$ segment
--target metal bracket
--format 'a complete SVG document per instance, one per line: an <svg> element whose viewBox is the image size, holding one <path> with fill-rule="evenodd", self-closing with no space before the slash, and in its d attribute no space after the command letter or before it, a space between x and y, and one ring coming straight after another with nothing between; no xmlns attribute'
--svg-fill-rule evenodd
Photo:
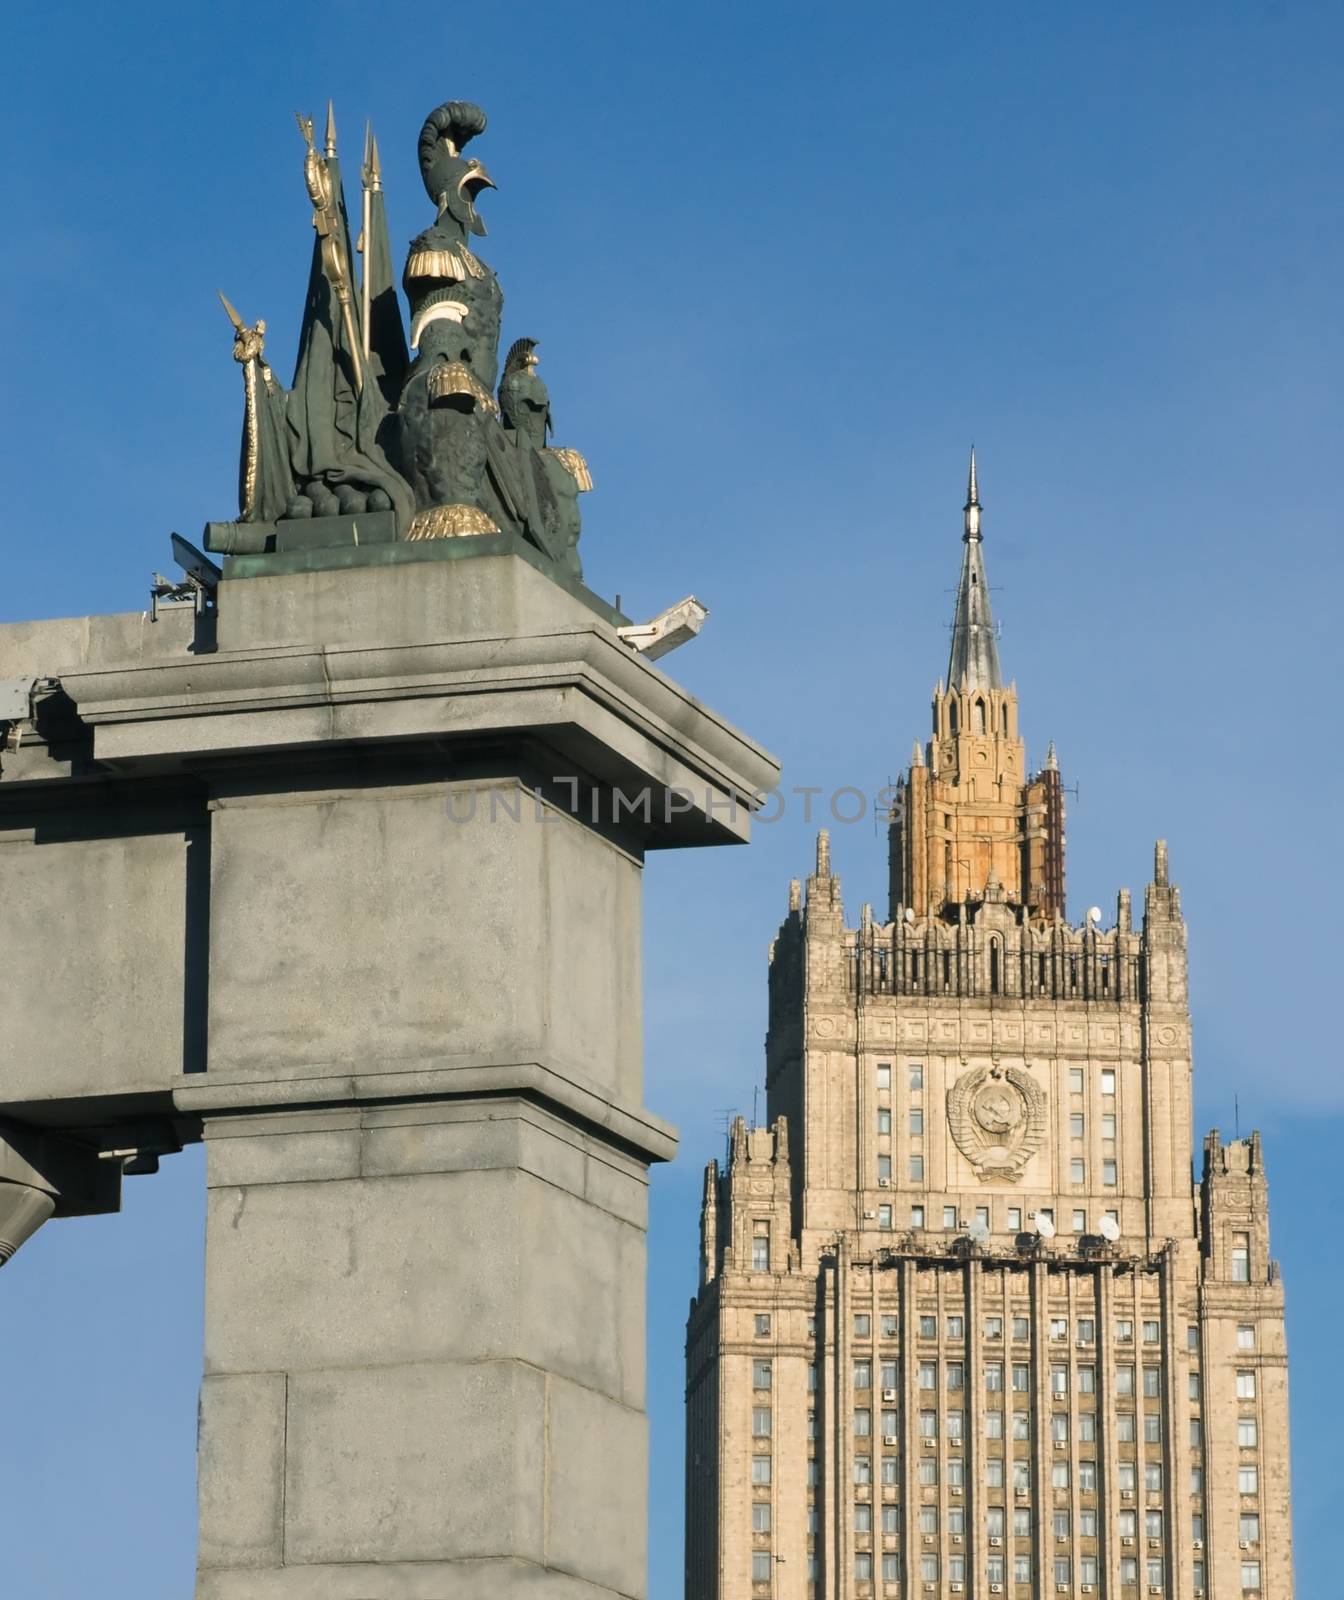
<svg viewBox="0 0 1344 1600"><path fill-rule="evenodd" d="M151 620L157 622L159 611L190 606L198 617L213 608L222 571L201 552L178 534L172 533L171 538L173 557L185 574L184 580L176 581L154 571L151 584Z"/></svg>

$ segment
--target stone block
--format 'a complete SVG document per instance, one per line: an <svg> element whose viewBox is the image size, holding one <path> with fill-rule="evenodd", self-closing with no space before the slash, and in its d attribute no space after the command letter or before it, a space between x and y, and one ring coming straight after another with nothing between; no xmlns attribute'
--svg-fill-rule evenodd
<svg viewBox="0 0 1344 1600"><path fill-rule="evenodd" d="M545 1375L517 1362L443 1363L430 1365L386 1366L298 1374L289 1380L285 1506L285 1557L287 1564L432 1561L488 1556L514 1556L539 1562L544 1558Z"/></svg>
<svg viewBox="0 0 1344 1600"><path fill-rule="evenodd" d="M286 1412L286 1377L279 1372L232 1376L207 1376L202 1384L198 1448L200 1492L199 1564L203 1567L254 1568L282 1563Z"/></svg>

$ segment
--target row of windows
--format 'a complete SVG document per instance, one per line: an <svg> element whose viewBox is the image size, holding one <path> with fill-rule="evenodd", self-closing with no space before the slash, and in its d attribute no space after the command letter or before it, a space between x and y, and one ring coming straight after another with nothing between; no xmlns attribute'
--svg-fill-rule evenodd
<svg viewBox="0 0 1344 1600"><path fill-rule="evenodd" d="M950 1341L959 1341L965 1338L965 1318L958 1313L944 1318L945 1338ZM1010 1318L1012 1341L1028 1342L1031 1335L1031 1320L1023 1315ZM938 1339L939 1319L931 1314L921 1314L918 1319L919 1339ZM1076 1322L1077 1341L1081 1344L1095 1343L1096 1319L1083 1317ZM1003 1316L988 1316L983 1323L985 1338L991 1340L1002 1339L1006 1330ZM872 1318L867 1312L854 1315L853 1328L855 1339L866 1340L872 1337ZM1114 1324L1116 1343L1134 1343L1134 1322L1129 1319L1117 1319ZM1068 1318L1051 1318L1050 1323L1050 1340L1068 1342L1070 1325ZM899 1317L893 1314L884 1314L879 1318L882 1339L895 1338L899 1336ZM1161 1342L1161 1322L1155 1319L1141 1322L1143 1343L1154 1344ZM1252 1349L1256 1347L1254 1325L1239 1325L1237 1332L1238 1348ZM769 1336L771 1323L767 1313L756 1316L756 1334L762 1337ZM1191 1326L1188 1341L1191 1349L1198 1349L1198 1328ZM816 1337L815 1317L808 1317L809 1337Z"/></svg>
<svg viewBox="0 0 1344 1600"><path fill-rule="evenodd" d="M920 1092L925 1088L924 1064L911 1062L905 1067L907 1087L910 1092ZM1107 1098L1116 1095L1116 1070L1103 1068L1099 1073L1100 1093ZM1069 1089L1072 1094L1082 1094L1086 1092L1086 1069L1072 1066L1069 1070ZM892 1063L878 1063L876 1067L876 1086L878 1090L890 1090L892 1086Z"/></svg>

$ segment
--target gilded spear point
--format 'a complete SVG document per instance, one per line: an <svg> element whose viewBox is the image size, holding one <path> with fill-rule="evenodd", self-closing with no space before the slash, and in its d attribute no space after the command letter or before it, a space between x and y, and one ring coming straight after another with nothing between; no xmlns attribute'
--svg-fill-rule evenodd
<svg viewBox="0 0 1344 1600"><path fill-rule="evenodd" d="M327 113L325 140L325 156L329 159L335 158L337 153L336 136L336 126L334 114L334 103L329 98Z"/></svg>
<svg viewBox="0 0 1344 1600"><path fill-rule="evenodd" d="M381 190L381 165L378 145L376 137L371 134L370 171L371 179L371 188L375 191Z"/></svg>
<svg viewBox="0 0 1344 1600"><path fill-rule="evenodd" d="M240 315L221 290L217 292L220 300L235 331L240 333L244 330L245 325Z"/></svg>

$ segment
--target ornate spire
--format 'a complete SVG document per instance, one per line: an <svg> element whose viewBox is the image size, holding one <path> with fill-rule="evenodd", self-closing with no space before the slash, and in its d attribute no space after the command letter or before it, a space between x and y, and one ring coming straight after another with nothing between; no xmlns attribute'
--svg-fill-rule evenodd
<svg viewBox="0 0 1344 1600"><path fill-rule="evenodd" d="M964 510L964 556L954 615L948 675L950 688L980 688L999 689L1002 684L987 582L983 560L975 454L972 446L968 481L967 500Z"/></svg>

